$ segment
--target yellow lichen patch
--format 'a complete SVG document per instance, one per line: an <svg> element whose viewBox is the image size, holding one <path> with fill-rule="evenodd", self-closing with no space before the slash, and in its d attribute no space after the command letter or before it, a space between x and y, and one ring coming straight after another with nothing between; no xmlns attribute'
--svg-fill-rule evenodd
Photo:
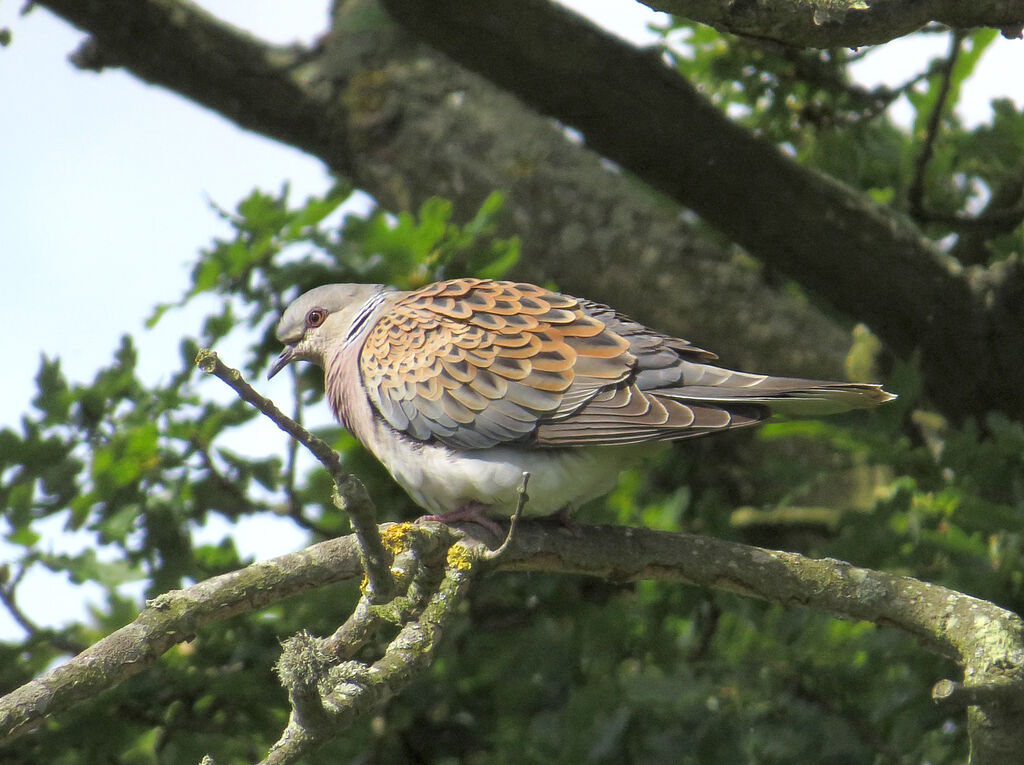
<svg viewBox="0 0 1024 765"><path fill-rule="evenodd" d="M471 570L478 557L470 548L460 542L456 542L448 550L446 558L446 563L448 567L456 569L460 571L467 571Z"/></svg>
<svg viewBox="0 0 1024 765"><path fill-rule="evenodd" d="M384 529L381 534L381 539L385 549L393 556L397 556L408 547L407 536L416 526L412 523L406 522L392 525Z"/></svg>

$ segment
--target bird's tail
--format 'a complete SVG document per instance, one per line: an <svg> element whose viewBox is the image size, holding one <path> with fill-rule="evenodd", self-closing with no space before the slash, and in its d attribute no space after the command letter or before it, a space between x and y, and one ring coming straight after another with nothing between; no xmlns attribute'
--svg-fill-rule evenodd
<svg viewBox="0 0 1024 765"><path fill-rule="evenodd" d="M672 390L661 390L657 393L679 400L724 405L733 404L756 404L766 406L773 412L794 415L814 416L832 414L858 408L868 408L896 398L879 384L853 383L749 374L706 364L684 361L684 384Z"/></svg>

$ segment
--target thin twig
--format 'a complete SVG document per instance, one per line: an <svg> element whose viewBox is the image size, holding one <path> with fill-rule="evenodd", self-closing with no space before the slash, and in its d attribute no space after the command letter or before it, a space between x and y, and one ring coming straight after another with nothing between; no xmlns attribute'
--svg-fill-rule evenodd
<svg viewBox="0 0 1024 765"><path fill-rule="evenodd" d="M292 517L301 516L300 504L297 500L295 490L296 468L298 449L298 442L294 439L288 439L287 448L287 459L285 477L285 489L288 500L289 513ZM298 388L298 378L295 367L289 369L292 384L294 401L292 419L301 426L303 425L301 397Z"/></svg>
<svg viewBox="0 0 1024 765"><path fill-rule="evenodd" d="M0 600L16 622L32 639L47 642L57 650L76 655L84 650L85 646L75 641L56 634L53 630L40 627L23 612L17 602L16 595L16 588L27 572L27 566L22 566L8 584L0 587Z"/></svg>
<svg viewBox="0 0 1024 765"><path fill-rule="evenodd" d="M964 265L984 264L988 262L992 254L986 245L988 240L1011 231L1024 221L1024 160L1021 160L1005 179L991 191L990 197L979 214L964 221L957 220L951 227L956 228L959 234L956 243L950 251L951 255Z"/></svg>
<svg viewBox="0 0 1024 765"><path fill-rule="evenodd" d="M1012 231L1024 221L1024 205L1016 205L1009 209L995 210L975 216L968 216L957 214L950 214L924 210L919 210L914 213L916 219L924 223L931 223L940 224L961 232L979 232L983 233L992 232L996 233Z"/></svg>
<svg viewBox="0 0 1024 765"><path fill-rule="evenodd" d="M695 633L692 646L687 650L687 662L692 663L698 663L707 658L720 622L722 610L714 598L713 593L709 593L694 612L693 620Z"/></svg>
<svg viewBox="0 0 1024 765"><path fill-rule="evenodd" d="M941 77L938 94L933 108L928 119L924 140L914 165L914 176L907 192L908 207L911 215L916 218L925 217L924 198L925 177L928 165L934 154L934 147L952 83L953 70L960 53L965 35L961 30L955 30L952 35L949 53L939 71Z"/></svg>
<svg viewBox="0 0 1024 765"><path fill-rule="evenodd" d="M909 761L900 756L878 733L862 715L847 709L837 701L807 684L804 679L784 670L783 675L793 686L793 692L795 696L817 706L824 712L841 720L864 746L872 750L878 758L891 765L905 765Z"/></svg>
<svg viewBox="0 0 1024 765"><path fill-rule="evenodd" d="M493 551L487 551L482 554L483 561L495 561L501 558L509 548L518 526L524 508L529 499L527 490L531 472L523 471L522 476L522 481L517 493L518 494L516 507L511 517L509 530L502 544Z"/></svg>
<svg viewBox="0 0 1024 765"><path fill-rule="evenodd" d="M391 557L383 546L376 523L374 506L362 483L353 475L345 471L339 456L327 443L310 433L280 410L268 399L257 393L244 379L239 371L226 366L213 351L201 348L196 357L196 364L203 371L220 379L235 391L242 400L252 405L269 418L283 431L306 447L328 471L335 484L334 501L338 508L348 513L363 555L368 584L368 594L372 602L387 602L395 586L390 573Z"/></svg>
<svg viewBox="0 0 1024 765"><path fill-rule="evenodd" d="M323 645L326 651L339 661L351 658L361 648L366 644L380 623L381 619L378 613L374 612L368 599L364 596L360 598L353 611L348 618L330 637L323 639Z"/></svg>
<svg viewBox="0 0 1024 765"><path fill-rule="evenodd" d="M204 372L215 376L231 387L242 400L253 406L269 418L283 431L306 447L331 473L345 473L339 456L327 443L307 431L277 408L270 400L257 393L244 379L238 370L227 367L219 358L215 351L201 348L196 357L196 365Z"/></svg>
<svg viewBox="0 0 1024 765"><path fill-rule="evenodd" d="M222 473L217 466L208 448L196 437L191 437L190 443L199 455L202 465L221 489L232 495L233 500L248 511L264 511L271 509L265 504L252 501L238 488L236 484Z"/></svg>

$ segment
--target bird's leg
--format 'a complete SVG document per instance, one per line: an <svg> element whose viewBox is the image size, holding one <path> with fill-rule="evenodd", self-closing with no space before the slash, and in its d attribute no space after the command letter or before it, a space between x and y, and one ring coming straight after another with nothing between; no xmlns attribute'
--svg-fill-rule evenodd
<svg viewBox="0 0 1024 765"><path fill-rule="evenodd" d="M459 522L470 522L475 523L494 533L499 539L504 538L505 533L498 524L486 516L489 506L475 501L470 501L454 510L442 514L421 516L417 521L435 521L447 524Z"/></svg>

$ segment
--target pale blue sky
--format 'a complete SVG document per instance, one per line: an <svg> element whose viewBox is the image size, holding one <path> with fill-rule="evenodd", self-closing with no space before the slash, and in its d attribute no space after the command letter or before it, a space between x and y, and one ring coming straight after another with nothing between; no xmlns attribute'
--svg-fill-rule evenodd
<svg viewBox="0 0 1024 765"><path fill-rule="evenodd" d="M13 43L0 51L0 97L4 116L0 133L0 314L4 327L4 374L0 380L0 426L15 426L29 404L41 352L60 357L70 379L86 380L109 358L124 331L137 335L143 378L154 381L178 363L179 337L196 330L195 315L171 314L153 332L143 330L142 323L154 304L176 299L185 289L188 270L198 249L226 230L207 205L210 198L228 209L255 187L276 191L287 180L297 198L324 191L331 183L318 160L240 129L185 100L113 70L98 75L77 71L65 61L83 35L40 8L20 18L21 0L0 0L0 26L12 29ZM201 5L257 35L277 42L308 41L325 29L329 0L201 0ZM973 122L986 118L988 98L1002 92L1024 102L1024 42L1002 42L983 60L980 88L968 87L964 108ZM867 59L861 69L865 83L900 82L932 52L945 50L946 41L937 36L924 42L891 46ZM25 587L25 607L36 619L52 622L56 603L64 620L82 617L84 596L39 571ZM609 28L630 39L642 39L650 12L625 0L573 1ZM239 535L240 548L261 558L295 548L302 540L283 525L258 520ZM0 639L19 636L20 631L0 609ZM276 386L260 383L261 390L284 400L288 394L283 379ZM77 544L54 526L53 549ZM276 431L267 424L268 448L277 448ZM225 527L207 530L212 537L227 531ZM245 359L228 357L227 362L240 366Z"/></svg>

